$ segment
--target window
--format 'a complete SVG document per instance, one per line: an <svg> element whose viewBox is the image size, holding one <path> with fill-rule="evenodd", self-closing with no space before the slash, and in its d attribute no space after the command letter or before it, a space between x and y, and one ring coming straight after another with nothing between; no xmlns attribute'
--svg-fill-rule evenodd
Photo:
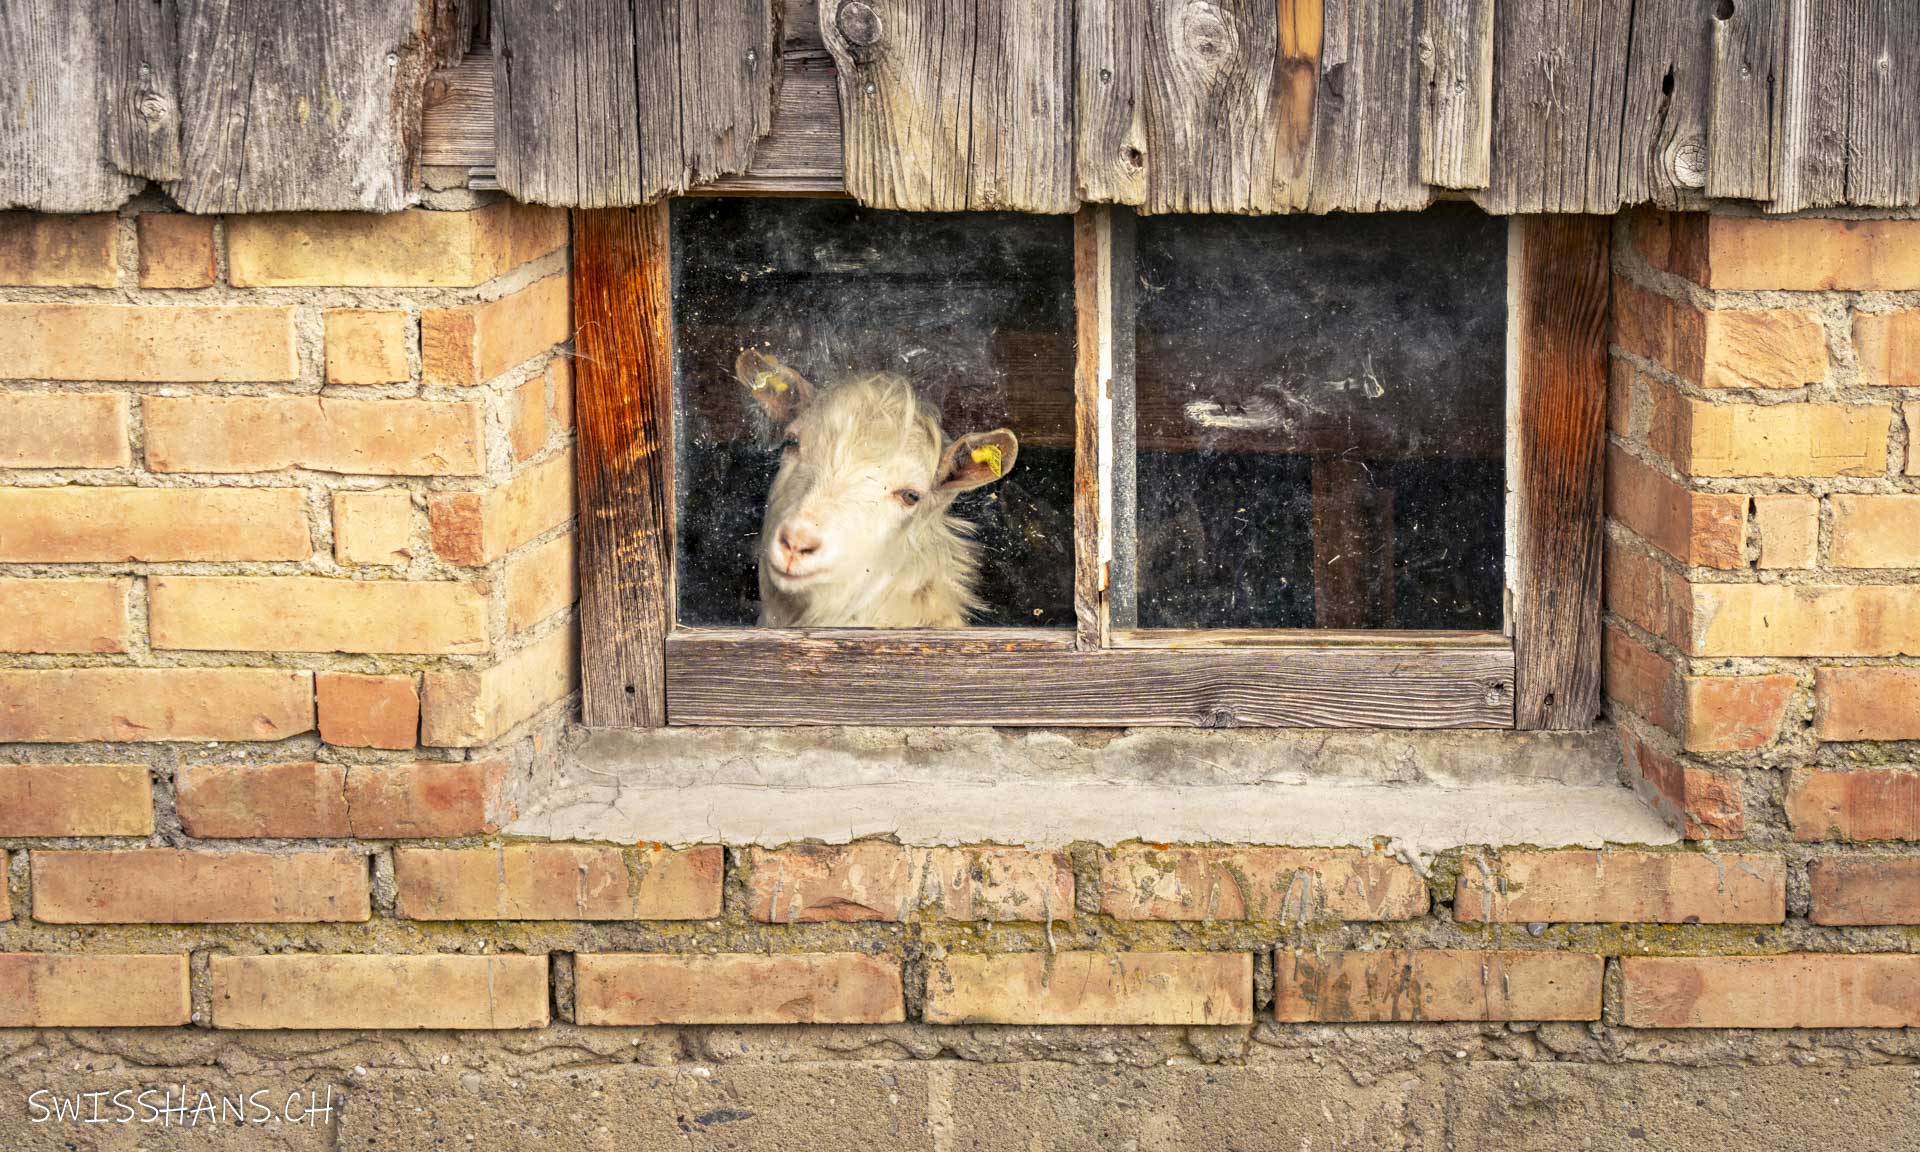
<svg viewBox="0 0 1920 1152"><path fill-rule="evenodd" d="M1157 217L1098 207L1073 217L886 213L836 199L695 197L652 208L577 213L575 266L581 442L583 679L588 724L890 724L1496 727L1589 727L1598 711L1599 444L1605 358L1606 227L1592 221L1502 220L1460 204L1399 216ZM865 573L894 554L780 512L781 478L816 463L834 401L879 404L892 380L918 398L863 412L924 410L956 447L943 458L891 415L886 442L910 447L861 459L862 496L849 521L863 530L908 523L922 500L946 500L975 533L979 557L971 627L899 627L900 616L849 617L792 608L816 555L850 554ZM783 548L769 578L762 536Z"/></svg>

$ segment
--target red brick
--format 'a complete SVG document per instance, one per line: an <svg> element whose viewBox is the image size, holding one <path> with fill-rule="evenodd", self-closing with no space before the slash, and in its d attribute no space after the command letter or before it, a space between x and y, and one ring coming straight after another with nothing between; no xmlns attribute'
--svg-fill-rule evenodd
<svg viewBox="0 0 1920 1152"><path fill-rule="evenodd" d="M485 565L566 521L573 516L575 495L571 454L560 454L523 471L505 485L482 492L438 492L429 497L429 518L434 552L450 563L468 566Z"/></svg>
<svg viewBox="0 0 1920 1152"><path fill-rule="evenodd" d="M1623 725L1619 730L1627 760L1628 774L1636 792L1672 821L1687 839L1739 839L1745 835L1744 802L1738 777L1686 764L1644 742Z"/></svg>
<svg viewBox="0 0 1920 1152"><path fill-rule="evenodd" d="M489 380L569 339L571 329L567 276L554 274L493 301L423 311L421 319L423 379L428 384L471 385Z"/></svg>
<svg viewBox="0 0 1920 1152"><path fill-rule="evenodd" d="M1674 665L1638 642L1622 629L1609 625L1604 632L1605 691L1608 698L1658 727L1671 732L1676 729L1676 711L1673 701Z"/></svg>
<svg viewBox="0 0 1920 1152"><path fill-rule="evenodd" d="M1807 864L1811 901L1810 919L1814 924L1847 926L1858 925L1920 924L1920 857L1853 856L1816 858Z"/></svg>
<svg viewBox="0 0 1920 1152"><path fill-rule="evenodd" d="M0 285L113 288L117 282L118 217L113 213L70 214L0 211Z"/></svg>
<svg viewBox="0 0 1920 1152"><path fill-rule="evenodd" d="M1793 774L1784 806L1796 840L1811 841L1834 839L1858 841L1920 839L1920 772L1885 769L1861 769L1849 772L1806 770Z"/></svg>
<svg viewBox="0 0 1920 1152"><path fill-rule="evenodd" d="M1740 957L1622 957L1622 1024L1639 1028L1803 1028L1920 1026L1920 955L1791 955Z"/></svg>
<svg viewBox="0 0 1920 1152"><path fill-rule="evenodd" d="M1275 1018L1282 1023L1470 1020L1475 1021L1597 1020L1600 1016L1604 959L1596 955L1538 952L1419 949L1408 950L1301 952L1284 949L1276 950Z"/></svg>
<svg viewBox="0 0 1920 1152"><path fill-rule="evenodd" d="M479 475L486 468L481 404L402 399L341 399L330 396L147 396L143 401L147 465L155 472L255 473L297 468L357 475Z"/></svg>
<svg viewBox="0 0 1920 1152"><path fill-rule="evenodd" d="M1470 858L1457 884L1454 915L1461 922L1552 923L1782 923L1785 916L1785 861L1778 855L1686 852L1616 851L1504 851L1487 871Z"/></svg>
<svg viewBox="0 0 1920 1152"><path fill-rule="evenodd" d="M1130 847L1106 852L1101 862L1101 905L1103 913L1124 920L1274 920L1299 922L1331 919L1364 921L1417 919L1427 914L1427 889L1420 875L1404 862L1381 854L1349 849Z"/></svg>
<svg viewBox="0 0 1920 1152"><path fill-rule="evenodd" d="M368 862L363 854L342 850L289 853L243 852L223 853L150 848L124 851L32 851L33 917L45 923L288 923L368 920L370 916Z"/></svg>
<svg viewBox="0 0 1920 1152"><path fill-rule="evenodd" d="M151 645L156 648L224 651L404 653L476 653L488 651L486 599L476 585L450 581L349 580L323 577L231 577L153 576L148 582Z"/></svg>
<svg viewBox="0 0 1920 1152"><path fill-rule="evenodd" d="M311 730L315 723L311 672L265 668L187 668L141 669L105 667L32 670L0 669L0 742L276 741Z"/></svg>
<svg viewBox="0 0 1920 1152"><path fill-rule="evenodd" d="M126 578L87 578L54 580L0 578L0 652L55 653L119 653L128 650L127 596L132 582Z"/></svg>
<svg viewBox="0 0 1920 1152"><path fill-rule="evenodd" d="M540 844L461 849L397 849L394 858L398 916L418 920L706 920L721 915L724 849L716 845L682 850L575 844Z"/></svg>
<svg viewBox="0 0 1920 1152"><path fill-rule="evenodd" d="M1165 953L1064 951L1057 953L967 954L951 953L931 963L923 1016L931 1024L1122 1025L1241 1025L1253 1023L1252 955L1245 953L1169 952Z"/></svg>
<svg viewBox="0 0 1920 1152"><path fill-rule="evenodd" d="M51 563L141 561L267 561L307 559L312 552L304 491L288 488L236 489L180 489L67 486L48 488L0 488L0 561Z"/></svg>
<svg viewBox="0 0 1920 1152"><path fill-rule="evenodd" d="M420 701L413 675L365 675L349 673L322 672L315 675L319 730L323 742L339 746L403 750L415 747L419 723Z"/></svg>
<svg viewBox="0 0 1920 1152"><path fill-rule="evenodd" d="M720 1024L897 1024L905 1019L903 984L899 961L852 953L753 955L694 955L582 953L575 956L576 1020L583 1025Z"/></svg>
<svg viewBox="0 0 1920 1152"><path fill-rule="evenodd" d="M748 859L748 915L755 920L783 923L830 921L901 921L915 905L917 895L909 849L895 844L873 842L839 846L800 845L777 850L750 848Z"/></svg>
<svg viewBox="0 0 1920 1152"><path fill-rule="evenodd" d="M1745 568L1746 495L1692 492L1631 456L1616 445L1609 448L1606 490L1608 514L1656 546L1686 564L1724 569Z"/></svg>
<svg viewBox="0 0 1920 1152"><path fill-rule="evenodd" d="M540 1029L550 1023L548 961L545 955L264 955L230 956L214 954L210 961L213 1026L222 1029Z"/></svg>
<svg viewBox="0 0 1920 1152"><path fill-rule="evenodd" d="M0 377L57 380L155 382L218 382L293 381L299 376L290 308L246 306L164 306L50 303L0 303Z"/></svg>
<svg viewBox="0 0 1920 1152"><path fill-rule="evenodd" d="M352 835L346 796L347 766L307 762L272 764L205 764L180 766L175 773L176 809L187 835L201 838L337 838Z"/></svg>
<svg viewBox="0 0 1920 1152"><path fill-rule="evenodd" d="M128 397L125 393L0 392L0 468L125 468L131 464Z"/></svg>
<svg viewBox="0 0 1920 1152"><path fill-rule="evenodd" d="M1778 674L1760 676L1682 677L1681 683L1687 721L1682 736L1683 748L1690 752L1742 751L1767 747L1778 739L1798 683L1793 675Z"/></svg>
<svg viewBox="0 0 1920 1152"><path fill-rule="evenodd" d="M0 836L21 837L116 836L147 836L154 830L153 801L147 767L137 764L0 764Z"/></svg>
<svg viewBox="0 0 1920 1152"><path fill-rule="evenodd" d="M0 953L0 1027L62 1028L71 1027L152 1027L185 1025L191 1022L189 959L187 955L69 955L34 953Z"/></svg>
<svg viewBox="0 0 1920 1152"><path fill-rule="evenodd" d="M1644 630L1683 649L1692 633L1692 589L1683 574L1673 571L1635 548L1624 546L1609 540L1605 551L1604 596L1607 607Z"/></svg>
<svg viewBox="0 0 1920 1152"><path fill-rule="evenodd" d="M1815 736L1822 741L1920 740L1920 668L1870 667L1823 667L1815 670Z"/></svg>
<svg viewBox="0 0 1920 1152"><path fill-rule="evenodd" d="M213 218L179 213L146 212L136 217L138 245L138 282L141 287L155 289L198 289L213 286L216 278L216 250Z"/></svg>
<svg viewBox="0 0 1920 1152"><path fill-rule="evenodd" d="M356 764L349 769L345 789L353 836L364 838L441 838L496 832L509 814L503 794L508 766L503 760L480 761L418 761L408 764Z"/></svg>

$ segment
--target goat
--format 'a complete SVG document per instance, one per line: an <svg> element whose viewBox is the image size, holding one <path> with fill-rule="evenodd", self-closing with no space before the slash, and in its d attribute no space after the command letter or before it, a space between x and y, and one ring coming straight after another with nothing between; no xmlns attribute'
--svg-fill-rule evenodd
<svg viewBox="0 0 1920 1152"><path fill-rule="evenodd" d="M1018 444L1007 428L947 440L937 413L900 375L873 372L821 390L775 357L748 348L736 358L735 373L784 439L781 461L768 496L758 553L762 627L962 627L983 606L976 594L981 553L971 523L950 513L955 495L1000 480L1014 466Z"/></svg>

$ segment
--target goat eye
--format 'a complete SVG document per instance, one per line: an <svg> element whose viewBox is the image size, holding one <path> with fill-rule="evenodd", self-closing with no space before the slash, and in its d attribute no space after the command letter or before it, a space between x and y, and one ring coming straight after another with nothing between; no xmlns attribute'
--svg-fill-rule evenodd
<svg viewBox="0 0 1920 1152"><path fill-rule="evenodd" d="M904 505L910 508L918 504L922 498L922 493L912 489L901 489L894 494Z"/></svg>

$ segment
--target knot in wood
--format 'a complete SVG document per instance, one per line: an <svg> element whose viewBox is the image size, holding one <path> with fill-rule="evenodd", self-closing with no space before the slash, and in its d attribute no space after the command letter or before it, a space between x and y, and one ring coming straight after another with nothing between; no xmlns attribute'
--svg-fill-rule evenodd
<svg viewBox="0 0 1920 1152"><path fill-rule="evenodd" d="M1172 26L1171 46L1172 54L1194 73L1201 76L1211 76L1226 66L1239 52L1239 30L1233 19L1216 5L1205 0L1196 0L1182 7Z"/></svg>
<svg viewBox="0 0 1920 1152"><path fill-rule="evenodd" d="M840 6L836 13L835 22L838 31L849 45L863 48L871 46L878 41L882 33L882 27L879 15L872 5L858 0L850 0Z"/></svg>

